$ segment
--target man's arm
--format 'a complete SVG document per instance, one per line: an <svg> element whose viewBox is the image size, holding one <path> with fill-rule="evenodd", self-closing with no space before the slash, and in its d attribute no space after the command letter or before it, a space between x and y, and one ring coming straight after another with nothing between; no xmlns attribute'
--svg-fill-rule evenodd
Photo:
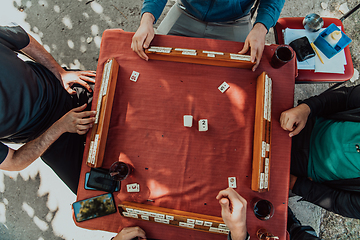
<svg viewBox="0 0 360 240"><path fill-rule="evenodd" d="M360 85L350 87L342 87L335 90L328 91L321 94L317 96L311 97L301 102L306 104L310 107L311 111L310 117L323 116L327 116L343 111L354 109L360 107Z"/></svg>
<svg viewBox="0 0 360 240"><path fill-rule="evenodd" d="M360 219L360 192L356 192L342 191L338 189L334 189L322 183L314 182L306 178L297 178L294 185L292 189L293 193L303 197L303 199L310 202L315 204L328 210L346 217Z"/></svg>
<svg viewBox="0 0 360 240"><path fill-rule="evenodd" d="M253 28L248 35L245 41L243 48L239 53L240 54L245 54L249 49L250 47L250 53L251 59L250 57L251 62L255 62L256 60L256 64L253 66L252 71L255 71L259 64L262 56L265 44L265 38L268 31L264 24L260 23L256 23Z"/></svg>
<svg viewBox="0 0 360 240"><path fill-rule="evenodd" d="M222 217L226 225L229 229L231 233L231 240L245 240L247 236L246 215L247 201L241 196L232 188L227 188L227 189L220 191L216 197L220 204L222 209L221 212Z"/></svg>
<svg viewBox="0 0 360 240"><path fill-rule="evenodd" d="M360 107L360 85L352 87L344 87L334 90L325 92L317 96L311 97L303 101L296 107L288 110L281 113L280 120L281 127L285 130L290 132L289 135L291 137L296 135L304 128L308 118L310 117L323 116L329 116L336 113L343 111L354 109Z"/></svg>
<svg viewBox="0 0 360 240"><path fill-rule="evenodd" d="M77 133L81 135L86 133L92 126L93 122L96 121L94 117L96 113L95 111L89 111L81 112L86 108L86 104L84 105L73 109L66 114L52 125L50 128L37 138L25 144L17 150L9 149L8 153L4 161L0 165L0 169L10 171L20 171L28 166L45 152L49 146L59 138L63 133L68 132L73 133Z"/></svg>
<svg viewBox="0 0 360 240"><path fill-rule="evenodd" d="M250 32L247 37L243 49L238 54L244 54L250 49L251 57L251 61L256 63L251 70L255 71L259 64L262 57L263 52L265 43L265 39L266 35L271 27L275 25L280 15L280 13L284 5L285 0L271 0L263 1L265 0L260 0L260 4L257 13L256 21L255 21L253 29Z"/></svg>
<svg viewBox="0 0 360 240"><path fill-rule="evenodd" d="M150 44L154 37L154 31L153 24L157 21L161 14L168 0L144 0L142 9L141 14L141 20L140 25L133 37L131 45L132 50L137 53L139 57L147 61L149 57L145 54L144 49L149 48Z"/></svg>
<svg viewBox="0 0 360 240"><path fill-rule="evenodd" d="M83 86L90 92L92 91L90 87L86 82L90 82L95 83L95 80L90 77L95 77L95 73L92 71L68 71L64 70L46 50L45 48L30 35L28 34L30 41L28 45L25 48L21 49L23 53L44 66L54 74L60 81L65 89L71 94L76 93L70 88L73 84L77 83Z"/></svg>
<svg viewBox="0 0 360 240"><path fill-rule="evenodd" d="M113 240L123 240L142 239L146 239L145 232L140 227L136 226L134 227L127 227L122 229L116 236L111 239Z"/></svg>
<svg viewBox="0 0 360 240"><path fill-rule="evenodd" d="M301 131L305 126L311 111L308 105L306 104L301 104L296 107L285 111L281 113L280 120L280 124L283 129L290 132L288 137L292 137L296 135L301 132Z"/></svg>
<svg viewBox="0 0 360 240"><path fill-rule="evenodd" d="M140 26L134 35L132 39L131 47L133 51L137 53L139 57L147 61L149 57L145 54L144 49L149 48L150 44L154 37L154 34L153 23L155 19L153 15L151 13L147 12L142 15Z"/></svg>
<svg viewBox="0 0 360 240"><path fill-rule="evenodd" d="M260 3L257 12L256 20L255 21L255 25L258 23L262 23L266 28L269 31L271 27L273 27L276 23L279 17L285 2L285 0L260 0Z"/></svg>

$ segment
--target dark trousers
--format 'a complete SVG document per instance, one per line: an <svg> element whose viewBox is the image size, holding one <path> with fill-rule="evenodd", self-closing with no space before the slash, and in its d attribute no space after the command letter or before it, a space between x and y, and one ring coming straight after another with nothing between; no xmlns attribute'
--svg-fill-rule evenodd
<svg viewBox="0 0 360 240"><path fill-rule="evenodd" d="M312 227L308 226L298 226L290 230L289 235L290 233L290 240L321 240L321 238L317 237L316 234L315 230Z"/></svg>
<svg viewBox="0 0 360 240"><path fill-rule="evenodd" d="M311 135L316 119L312 118L308 119L307 123L303 130L297 135L292 138L291 158L291 162L290 173L298 177L307 177L307 171L309 155L310 139Z"/></svg>
<svg viewBox="0 0 360 240"><path fill-rule="evenodd" d="M44 162L53 169L53 170L71 190L73 192L76 194L78 185L84 149L85 139L86 141L86 135L79 135L76 133L64 133L60 138L51 145L41 157ZM64 114L72 109L82 105L88 102L88 107L84 110L87 111L91 109L92 93L87 92L87 90L79 85L72 88L78 93L70 97L72 98L69 101L69 108L64 110ZM94 87L89 84L92 88Z"/></svg>
<svg viewBox="0 0 360 240"><path fill-rule="evenodd" d="M308 119L307 123L303 130L297 135L292 138L291 160L291 164L290 173L298 177L307 177L307 171L309 155L309 150L311 133L313 129L316 119L312 118ZM291 240L316 240L320 239L316 234L313 228L309 226L297 226L289 230Z"/></svg>

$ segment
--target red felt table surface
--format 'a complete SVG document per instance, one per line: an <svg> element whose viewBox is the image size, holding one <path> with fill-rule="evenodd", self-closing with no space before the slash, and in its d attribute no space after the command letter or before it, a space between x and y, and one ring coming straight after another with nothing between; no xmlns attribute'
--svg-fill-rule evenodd
<svg viewBox="0 0 360 240"><path fill-rule="evenodd" d="M286 239L286 228L291 140L286 132L281 129L278 121L281 112L292 107L295 75L295 60L278 69L270 68L269 61L276 46L266 46L260 66L254 73L248 69L242 69L202 65L151 60L147 62L141 59L130 48L132 34L118 29L104 31L102 38L95 88L95 100L99 90L103 66L108 58L114 57L120 65L110 124L105 153L103 168L109 168L112 163L119 160L129 163L133 166L133 171L129 177L122 182L122 189L114 194L117 205L124 200L221 217L221 207L215 198L219 191L228 187L228 177L236 177L237 181L236 191L248 200L247 219L248 231L253 238L258 228L266 228L281 239ZM273 80L272 135L272 158L270 172L270 193L257 193L250 190L255 108L255 96L256 78L265 70ZM122 217L119 213L76 224L84 228L117 232L124 227L138 225L146 231L148 237L160 239L226 239L225 235L202 232ZM151 45L230 52L237 53L242 47L242 43L215 40L156 35ZM249 202L256 197L264 198L271 201L275 208L275 215L268 222L256 219ZM84 189L85 173L90 171L84 158L80 179L77 199L80 200L102 194L103 192ZM125 184L140 183L140 193L127 193ZM205 132L198 132L198 123L199 119L208 119L209 130ZM189 128L183 126L183 115L193 115L194 119L193 127ZM223 95L217 88L225 81L231 86ZM137 83L129 81L133 70L140 73ZM89 136L88 135L85 152L89 151ZM155 201L147 202L147 198Z"/></svg>
<svg viewBox="0 0 360 240"><path fill-rule="evenodd" d="M344 49L347 64L343 67L345 68L344 74L330 73L323 73L317 72L316 74L314 70L308 70L298 69L298 75L296 78L296 83L317 83L336 82L340 82L348 80L353 76L354 72L353 64L349 47L347 45ZM292 17L290 18L280 18L274 28L275 30L276 42L280 44L284 44L284 37L282 31L287 28L298 29L304 29L302 22L304 18L302 17ZM337 26L341 26L341 30L345 33L344 27L340 19L333 18L329 18L323 17L324 24L324 28L328 27L332 22Z"/></svg>

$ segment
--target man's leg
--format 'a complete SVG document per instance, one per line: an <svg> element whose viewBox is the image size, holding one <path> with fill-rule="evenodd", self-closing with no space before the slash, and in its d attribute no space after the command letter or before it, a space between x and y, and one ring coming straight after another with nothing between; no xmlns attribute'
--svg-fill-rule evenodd
<svg viewBox="0 0 360 240"><path fill-rule="evenodd" d="M244 42L246 38L252 27L250 19L250 14L246 16L234 21L214 23L209 23L201 21L197 19L188 13L182 7L179 3L175 3L159 26L157 30L157 34L168 35L185 36L189 37L204 38L218 39L236 41L240 42Z"/></svg>
<svg viewBox="0 0 360 240"><path fill-rule="evenodd" d="M317 235L315 231L312 227L308 226L302 226L300 222L295 216L291 209L288 206L288 212L287 231L289 232L290 236L290 240L321 240Z"/></svg>
<svg viewBox="0 0 360 240"><path fill-rule="evenodd" d="M41 157L43 161L53 169L53 170L72 191L76 194L78 185L85 143L86 139L86 135L79 135L75 133L65 133L47 149L45 153ZM87 103L88 105L85 111L89 111L91 107L92 98L93 94L88 92L83 86L76 84L72 87L77 93L71 96L70 109L75 108L84 104ZM89 83L90 86L93 90L94 84ZM65 112L69 110L67 108Z"/></svg>
<svg viewBox="0 0 360 240"><path fill-rule="evenodd" d="M163 35L171 35L203 38L206 26L204 22L198 20L187 13L182 9L178 2L176 2L169 11L157 29L156 33Z"/></svg>
<svg viewBox="0 0 360 240"><path fill-rule="evenodd" d="M85 138L86 135L79 135L75 133L65 133L55 142L51 145L41 157L43 161L53 169L53 170L71 190L73 192L76 194L78 185L83 155L84 150Z"/></svg>
<svg viewBox="0 0 360 240"><path fill-rule="evenodd" d="M298 177L307 177L307 170L309 155L309 150L311 133L316 120L317 119L311 118L313 119L308 119L306 125L302 131L297 135L292 138L291 159L291 164L290 173Z"/></svg>

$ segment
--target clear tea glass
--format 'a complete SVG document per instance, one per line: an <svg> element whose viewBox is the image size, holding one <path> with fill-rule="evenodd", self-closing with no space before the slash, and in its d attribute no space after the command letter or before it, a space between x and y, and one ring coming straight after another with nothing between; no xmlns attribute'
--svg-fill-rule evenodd
<svg viewBox="0 0 360 240"><path fill-rule="evenodd" d="M127 178L131 171L131 167L127 164L123 162L117 161L112 164L109 170L109 173L112 178L117 181L121 181Z"/></svg>

